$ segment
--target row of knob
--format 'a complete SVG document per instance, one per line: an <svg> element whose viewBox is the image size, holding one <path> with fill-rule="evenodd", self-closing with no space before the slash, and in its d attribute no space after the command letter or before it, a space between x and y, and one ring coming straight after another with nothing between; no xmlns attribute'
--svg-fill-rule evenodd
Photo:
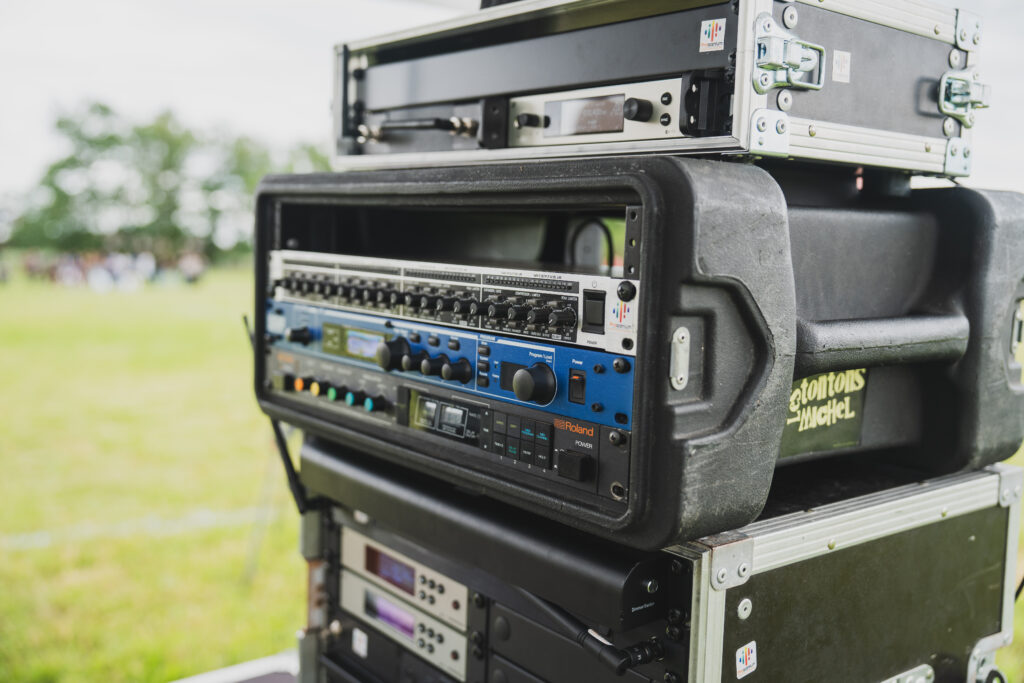
<svg viewBox="0 0 1024 683"><path fill-rule="evenodd" d="M407 340L401 336L389 341L380 342L377 349L376 359L379 366L386 371L400 370L410 372L418 370L424 376L440 376L443 380L458 381L467 385L475 375L473 364L466 358L451 360L444 354L430 356L425 350L413 353ZM556 392L556 381L553 371L546 363L538 362L529 367L517 370L512 379L513 392L519 400L536 402L542 404L550 403Z"/></svg>
<svg viewBox="0 0 1024 683"><path fill-rule="evenodd" d="M335 386L328 382L319 380L312 376L296 377L289 375L285 375L284 380L286 390L301 392L307 391L315 397L320 397L332 402L341 401L350 406L361 406L368 412L378 412L386 409L388 404L384 396L371 396L360 390L351 390L344 386Z"/></svg>
<svg viewBox="0 0 1024 683"><path fill-rule="evenodd" d="M339 296L350 301L370 304L403 305L411 310L443 312L451 312L458 316L482 316L494 320L505 320L533 325L542 325L552 328L571 327L575 325L577 316L575 310L570 307L560 308L537 301L531 304L493 300L479 301L472 298L402 292L390 289L339 284L295 278L286 278L278 283L289 290L304 293L316 292L326 296Z"/></svg>

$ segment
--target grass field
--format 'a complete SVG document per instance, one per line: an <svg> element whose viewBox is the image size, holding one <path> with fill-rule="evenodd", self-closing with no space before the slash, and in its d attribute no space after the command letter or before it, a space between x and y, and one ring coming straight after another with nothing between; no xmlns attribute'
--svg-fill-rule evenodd
<svg viewBox="0 0 1024 683"><path fill-rule="evenodd" d="M104 295L17 280L0 289L0 681L165 681L290 648L303 619L305 575L297 550L297 522L272 445L269 428L252 399L249 349L239 317L251 306L249 270L215 270L200 285ZM1018 641L999 658L1011 681L1024 680L1024 644ZM1017 613L1018 632L1024 639L1024 609Z"/></svg>
<svg viewBox="0 0 1024 683"><path fill-rule="evenodd" d="M291 648L304 611L304 567L297 553L297 522L272 445L269 427L258 411L251 392L251 355L239 317L251 307L249 270L214 271L201 284L104 295L17 280L0 289L0 681L164 681Z"/></svg>

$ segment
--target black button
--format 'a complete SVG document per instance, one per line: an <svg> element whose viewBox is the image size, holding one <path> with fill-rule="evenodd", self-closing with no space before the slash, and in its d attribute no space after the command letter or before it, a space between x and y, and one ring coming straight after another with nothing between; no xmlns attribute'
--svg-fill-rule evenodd
<svg viewBox="0 0 1024 683"><path fill-rule="evenodd" d="M496 434L493 435L492 444L492 452L497 455L505 455L506 445L506 438L504 434Z"/></svg>
<svg viewBox="0 0 1024 683"><path fill-rule="evenodd" d="M450 350L456 351L460 350L460 344L459 340L455 339L449 339L447 345Z"/></svg>
<svg viewBox="0 0 1024 683"><path fill-rule="evenodd" d="M543 444L550 446L552 438L552 426L553 425L539 422L536 425L536 431L535 436L538 446Z"/></svg>
<svg viewBox="0 0 1024 683"><path fill-rule="evenodd" d="M533 454L533 463L536 465L545 469L550 469L552 465L551 460L551 451L550 446L543 445L538 441L534 447Z"/></svg>
<svg viewBox="0 0 1024 683"><path fill-rule="evenodd" d="M496 434L498 433L502 434L506 433L507 427L507 422L508 418L506 414L495 411L493 414L493 418L492 422L493 430Z"/></svg>
<svg viewBox="0 0 1024 683"><path fill-rule="evenodd" d="M477 362L477 370L482 373L488 373L490 368L489 362L485 360L482 360Z"/></svg>
<svg viewBox="0 0 1024 683"><path fill-rule="evenodd" d="M534 440L536 431L536 422L533 420L523 419L521 425L521 437L524 442Z"/></svg>
<svg viewBox="0 0 1024 683"><path fill-rule="evenodd" d="M582 329L586 332L604 334L605 316L605 291L584 290Z"/></svg>
<svg viewBox="0 0 1024 683"><path fill-rule="evenodd" d="M588 475L591 458L589 455L572 451L563 450L557 452L557 468L559 476L576 481L583 481Z"/></svg>
<svg viewBox="0 0 1024 683"><path fill-rule="evenodd" d="M481 433L478 442L481 449L487 452L493 451L492 436L489 431L487 434Z"/></svg>
<svg viewBox="0 0 1024 683"><path fill-rule="evenodd" d="M493 411L489 409L485 409L481 411L480 426L480 431L489 435L492 430Z"/></svg>
<svg viewBox="0 0 1024 683"><path fill-rule="evenodd" d="M419 333L413 332L406 335L409 341L414 343L418 343L421 341L421 337Z"/></svg>
<svg viewBox="0 0 1024 683"><path fill-rule="evenodd" d="M487 388L489 385L489 377L483 374L479 374L477 378L477 386L481 388Z"/></svg>
<svg viewBox="0 0 1024 683"><path fill-rule="evenodd" d="M506 455L515 459L520 459L520 439L511 437L507 439L506 446Z"/></svg>
<svg viewBox="0 0 1024 683"><path fill-rule="evenodd" d="M432 346L436 347L440 345L440 339L434 335L430 335L428 338L427 343Z"/></svg>
<svg viewBox="0 0 1024 683"><path fill-rule="evenodd" d="M585 403L585 395L586 375L585 371L579 370L570 370L569 375L569 384L568 391L569 401L573 403L581 404Z"/></svg>
<svg viewBox="0 0 1024 683"><path fill-rule="evenodd" d="M481 343L478 347L478 354L482 357L488 357L491 350L489 346Z"/></svg>
<svg viewBox="0 0 1024 683"><path fill-rule="evenodd" d="M520 453L519 460L527 464L534 464L535 445L531 442L525 440L521 440L520 445Z"/></svg>
<svg viewBox="0 0 1024 683"><path fill-rule="evenodd" d="M509 437L520 437L521 419L519 416L510 414L507 420L507 425L506 432Z"/></svg>

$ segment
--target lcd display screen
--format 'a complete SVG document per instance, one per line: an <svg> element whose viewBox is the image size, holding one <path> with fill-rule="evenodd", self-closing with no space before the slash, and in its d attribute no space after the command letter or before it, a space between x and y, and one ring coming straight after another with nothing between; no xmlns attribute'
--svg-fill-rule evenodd
<svg viewBox="0 0 1024 683"><path fill-rule="evenodd" d="M544 136L553 137L620 132L624 131L624 118L623 113L624 95L605 96L545 103L545 114L551 123L544 129Z"/></svg>
<svg viewBox="0 0 1024 683"><path fill-rule="evenodd" d="M410 594L414 594L415 582L415 569L408 565L370 546L365 547L365 567L367 571Z"/></svg>
<svg viewBox="0 0 1024 683"><path fill-rule="evenodd" d="M375 360L377 347L384 338L382 335L352 329L348 329L346 337L346 354L353 357L370 360Z"/></svg>
<svg viewBox="0 0 1024 683"><path fill-rule="evenodd" d="M409 612L399 607L390 601L378 595L365 591L364 596L364 607L366 615L400 632L412 640L415 630L415 617Z"/></svg>

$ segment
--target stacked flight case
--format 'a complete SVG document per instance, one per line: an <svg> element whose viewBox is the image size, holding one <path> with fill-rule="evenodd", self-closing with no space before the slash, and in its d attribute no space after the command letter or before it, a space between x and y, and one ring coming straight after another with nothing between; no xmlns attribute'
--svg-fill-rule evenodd
<svg viewBox="0 0 1024 683"><path fill-rule="evenodd" d="M908 683L1005 681L994 655L1011 642L1023 473L1004 464L1024 440L1024 195L956 189L911 190L912 175L969 176L974 153L971 134L990 95L978 69L983 24L975 14L923 0L484 0L481 11L432 26L340 46L335 53L334 126L338 173L266 178L256 201L255 387L260 406L271 418L302 517L302 553L309 565L309 603L299 647L302 683L516 683L799 681ZM296 474L277 420L306 432Z"/></svg>

